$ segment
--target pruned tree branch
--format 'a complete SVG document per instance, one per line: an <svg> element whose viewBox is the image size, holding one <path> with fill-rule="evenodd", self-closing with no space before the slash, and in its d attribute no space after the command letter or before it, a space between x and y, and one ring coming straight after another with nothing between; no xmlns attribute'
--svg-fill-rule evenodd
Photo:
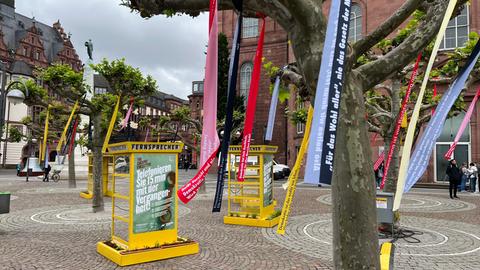
<svg viewBox="0 0 480 270"><path fill-rule="evenodd" d="M147 18L160 14L169 15L173 15L170 13L181 13L196 17L202 12L208 11L209 7L209 0L184 0L180 1L176 0L122 0L122 4L129 7L133 10L138 11L142 17ZM281 1L276 0L272 1L260 0L244 0L243 6L245 15L255 17L257 12L262 13L276 20L284 29L288 29L293 23L293 18L290 12ZM233 1L219 1L218 4L219 9L224 10L230 10L234 9Z"/></svg>
<svg viewBox="0 0 480 270"><path fill-rule="evenodd" d="M375 125L369 121L367 121L368 126L368 130L369 132L373 132L378 134L382 134L382 129L379 127Z"/></svg>
<svg viewBox="0 0 480 270"><path fill-rule="evenodd" d="M352 60L356 60L359 56L365 53L370 49L376 44L386 37L401 25L417 8L423 1L419 0L408 0L393 14L385 21L371 33L362 39L358 41L352 45L353 54L352 55Z"/></svg>
<svg viewBox="0 0 480 270"><path fill-rule="evenodd" d="M384 56L375 61L371 62L359 67L356 69L362 78L362 85L363 89L368 89L381 82L388 76L407 65L420 51L424 49L437 34L444 16L448 2L449 1L436 0L432 0L428 6L425 17L426 19L421 22L415 31L398 46ZM460 0L457 5L457 8L462 6L467 0Z"/></svg>

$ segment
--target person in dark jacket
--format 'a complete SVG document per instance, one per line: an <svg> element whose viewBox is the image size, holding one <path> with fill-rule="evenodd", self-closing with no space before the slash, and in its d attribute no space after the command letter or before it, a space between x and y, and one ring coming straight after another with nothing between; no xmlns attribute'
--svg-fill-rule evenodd
<svg viewBox="0 0 480 270"><path fill-rule="evenodd" d="M449 179L449 191L450 197L451 199L456 198L458 198L456 194L457 194L457 186L461 181L462 176L462 172L460 170L457 166L456 160L452 159L449 164L447 168L446 173L448 175ZM453 191L453 197L452 194L452 189Z"/></svg>
<svg viewBox="0 0 480 270"><path fill-rule="evenodd" d="M51 166L48 164L49 165L45 168L44 169L44 177L43 182L49 182L49 174L51 170Z"/></svg>

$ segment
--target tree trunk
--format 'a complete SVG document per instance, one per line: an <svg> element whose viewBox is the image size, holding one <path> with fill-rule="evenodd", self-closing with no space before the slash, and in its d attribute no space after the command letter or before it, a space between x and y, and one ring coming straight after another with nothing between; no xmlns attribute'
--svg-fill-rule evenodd
<svg viewBox="0 0 480 270"><path fill-rule="evenodd" d="M366 127L364 98L362 92L357 86L361 84L357 82L352 71L347 70L344 90L342 94L339 123L337 136L332 187L333 215L333 248L335 269L379 269L379 260L375 197L375 181L372 168L371 151Z"/></svg>
<svg viewBox="0 0 480 270"><path fill-rule="evenodd" d="M400 78L394 78L392 81L392 89L391 98L392 102L391 107L391 112L395 120L392 121L387 133L384 137L385 145L385 157L387 158L391 142L395 128L397 119L401 108L402 101L400 97L401 83ZM383 191L387 192L391 192L395 193L397 180L399 169L399 156L401 132L400 131L396 144L395 148L393 150L392 158Z"/></svg>
<svg viewBox="0 0 480 270"><path fill-rule="evenodd" d="M93 126L94 128L93 133L92 144L93 166L93 192L92 209L94 213L104 211L103 192L103 181L102 177L103 159L102 151L103 141L102 130L101 125L102 117L101 113L98 113L92 117Z"/></svg>
<svg viewBox="0 0 480 270"><path fill-rule="evenodd" d="M69 174L68 184L69 188L76 188L76 184L75 165L75 161L74 148L71 153L68 157L68 176Z"/></svg>

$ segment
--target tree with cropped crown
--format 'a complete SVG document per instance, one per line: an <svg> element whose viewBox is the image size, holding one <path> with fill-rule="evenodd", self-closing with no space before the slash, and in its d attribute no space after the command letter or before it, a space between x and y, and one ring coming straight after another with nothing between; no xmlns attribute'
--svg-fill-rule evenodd
<svg viewBox="0 0 480 270"><path fill-rule="evenodd" d="M404 68L394 73L383 82L364 92L366 111L366 116L369 132L379 134L385 143L384 150L388 151L400 110L401 103L405 95L414 66L413 62ZM452 82L459 70L470 54L478 39L478 34L473 31L464 47L456 49L452 52L443 53L439 58L443 59L437 64L430 74L429 89L433 88L433 84L448 84ZM425 15L425 13L417 10L404 28L400 29L395 37L382 40L363 55L357 59L357 65L359 66L375 60L393 50L405 40L416 28ZM264 66L272 80L278 75L282 78L281 90L289 97L288 86L294 86L298 94L298 102L302 102L307 99L305 82L295 63L290 64L284 70L274 66L268 61ZM393 152L392 159L385 186L384 191L389 192L396 192L396 179L398 175L400 142L405 138L406 129L401 129L398 142ZM432 91L427 91L424 97L415 134L416 139L422 126L430 120L433 110L441 98L441 94L434 96ZM424 49L412 91L409 104L414 103L417 98L418 91L424 75L424 67L433 48L433 41ZM293 123L305 123L307 118L307 108L302 108L288 112ZM454 104L448 116L449 118L457 115L465 109L464 95L460 95ZM477 66L471 74L467 83L466 88L480 79L480 70ZM412 115L413 106L407 106L407 119Z"/></svg>
<svg viewBox="0 0 480 270"><path fill-rule="evenodd" d="M357 42L349 44L342 95L334 165L334 170L332 184L332 202L333 244L334 264L337 269L379 269L374 178L372 167L371 152L367 130L365 101L363 93L384 81L392 74L401 70L415 59L418 53L424 49L437 35L449 1L445 0L407 0L387 19ZM314 100L326 30L326 17L323 12L323 4L327 1L303 0L244 0L243 5L246 16L254 16L258 12L265 14L278 23L288 34L299 70L306 83L306 91L310 100ZM209 0L122 0L121 3L137 11L144 17L150 17L158 14L171 15L177 13L183 13L194 16L209 9ZM417 9L422 10L425 14L414 31L393 50L379 58L364 64L358 65L358 59L378 43L387 37L406 21ZM219 1L219 9L233 9L232 1ZM459 0L457 9L462 7L467 1Z"/></svg>
<svg viewBox="0 0 480 270"><path fill-rule="evenodd" d="M150 96L156 90L156 84L151 76L144 77L139 69L130 66L126 64L124 59L111 61L104 59L99 63L91 67L107 80L113 92L102 94L94 94L90 101L84 97L88 92L92 93L93 89L89 89L83 82L83 78L82 73L76 72L66 65L53 65L41 71L39 75L48 89L64 99L63 101L66 105L71 107L75 101L79 101L79 113L89 116L93 127L92 140L87 145L91 151L93 156L93 181L94 183L92 204L93 212L104 211L102 183L102 149L104 141L117 99L119 96L121 106L129 103L131 98L134 98L136 106L142 106L144 97ZM26 100L26 104L48 106L49 101L46 97L45 90L33 82L27 83L29 91L29 96ZM122 113L119 113L116 122L120 119Z"/></svg>

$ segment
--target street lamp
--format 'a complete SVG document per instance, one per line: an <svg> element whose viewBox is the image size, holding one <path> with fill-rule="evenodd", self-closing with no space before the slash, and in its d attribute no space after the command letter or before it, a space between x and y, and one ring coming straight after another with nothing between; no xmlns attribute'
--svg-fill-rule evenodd
<svg viewBox="0 0 480 270"><path fill-rule="evenodd" d="M23 103L24 99L25 101L25 96L23 92L20 90L16 89L12 89L11 91L7 93L7 99L15 105L20 104L18 103Z"/></svg>
<svg viewBox="0 0 480 270"><path fill-rule="evenodd" d="M3 105L6 99L7 99L15 105L24 102L26 97L29 95L27 85L22 81L11 81L6 88L2 93L0 102ZM27 183L29 179L29 166L30 150L30 146L29 144L28 150L26 178ZM5 114L2 112L0 120L0 126L4 127L5 121ZM17 88L12 88L17 85L20 84L25 90L25 94ZM0 129L0 138L4 137L3 136L3 129ZM27 143L30 144L30 139ZM2 105L2 110L4 107ZM2 78L5 79L5 76Z"/></svg>

